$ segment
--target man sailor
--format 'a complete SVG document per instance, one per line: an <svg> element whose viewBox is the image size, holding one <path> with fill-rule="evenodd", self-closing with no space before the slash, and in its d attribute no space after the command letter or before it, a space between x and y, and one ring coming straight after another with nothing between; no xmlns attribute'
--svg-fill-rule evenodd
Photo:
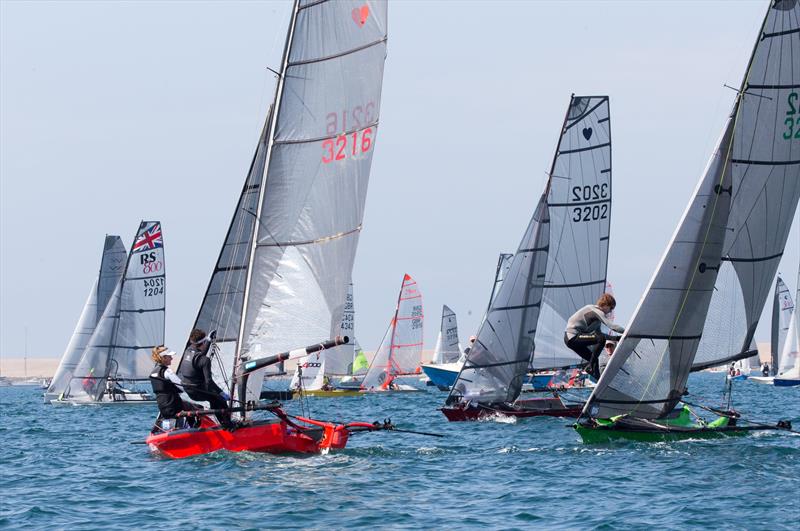
<svg viewBox="0 0 800 531"><path fill-rule="evenodd" d="M227 409L229 397L213 380L211 366L211 359L207 354L211 344L211 340L202 329L194 329L191 333L189 339L189 345L184 353L183 359L178 369L178 375L183 383L185 391L192 400L209 402L211 409ZM223 424L229 424L230 413L219 416Z"/></svg>
<svg viewBox="0 0 800 531"><path fill-rule="evenodd" d="M602 324L610 329L621 334L625 328L610 321L609 316L616 306L616 301L612 295L604 292L594 305L586 305L575 312L568 321L564 336L565 345L587 362L587 372L596 379L600 376L599 363L599 355L609 337L599 330Z"/></svg>

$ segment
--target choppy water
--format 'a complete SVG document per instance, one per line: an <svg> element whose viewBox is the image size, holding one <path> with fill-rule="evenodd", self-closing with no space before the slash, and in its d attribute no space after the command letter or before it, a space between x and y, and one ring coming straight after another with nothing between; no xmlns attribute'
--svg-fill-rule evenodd
<svg viewBox="0 0 800 531"><path fill-rule="evenodd" d="M390 432L354 435L346 450L326 455L303 457L221 453L176 461L151 456L145 446L129 444L144 438L155 414L150 407L106 408L58 408L42 405L38 388L0 388L0 527L9 529L194 528L341 528L357 526L404 528L670 528L797 529L800 524L797 508L800 479L800 435L771 433L731 439L650 444L625 443L597 446L584 446L566 419L536 418L516 422L448 423L437 409L446 395L434 390L415 394L307 400L318 419L381 420L389 415L400 427L445 433L444 440ZM800 388L782 389L736 381L735 403L753 419L790 418L800 428ZM722 374L693 374L689 389L718 403L724 378Z"/></svg>

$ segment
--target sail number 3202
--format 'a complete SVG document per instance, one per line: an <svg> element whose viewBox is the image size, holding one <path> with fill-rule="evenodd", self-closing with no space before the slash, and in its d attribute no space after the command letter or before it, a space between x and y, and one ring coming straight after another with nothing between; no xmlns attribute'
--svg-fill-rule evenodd
<svg viewBox="0 0 800 531"><path fill-rule="evenodd" d="M572 222L586 222L599 220L608 218L609 207L607 202L601 201L608 199L608 183L573 187L571 201L600 201L600 204L591 205L577 206L572 209Z"/></svg>
<svg viewBox="0 0 800 531"><path fill-rule="evenodd" d="M367 128L362 130L338 136L334 139L328 139L322 142L323 153L322 156L322 161L325 165L335 161L343 160L349 157L354 157L361 153L365 153L371 149L373 128Z"/></svg>
<svg viewBox="0 0 800 531"><path fill-rule="evenodd" d="M783 133L783 139L800 139L800 116L796 117L798 113L798 101L799 97L797 92L793 92L788 95L787 101L789 108L786 113L787 117L784 122L788 129Z"/></svg>

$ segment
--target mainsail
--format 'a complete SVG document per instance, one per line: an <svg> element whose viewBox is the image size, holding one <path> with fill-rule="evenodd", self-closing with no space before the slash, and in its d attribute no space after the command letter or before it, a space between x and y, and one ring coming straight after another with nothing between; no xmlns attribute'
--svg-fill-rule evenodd
<svg viewBox="0 0 800 531"><path fill-rule="evenodd" d="M772 313L771 346L771 357L770 370L772 375L777 374L778 367L780 363L782 349L786 341L787 334L794 309L794 303L791 297L790 291L780 276L778 275L776 282Z"/></svg>
<svg viewBox="0 0 800 531"><path fill-rule="evenodd" d="M595 301L605 288L611 200L611 146L608 96L572 96L562 128L549 179L520 245L513 257L504 279L496 288L474 344L447 401L512 402L519 396L521 385L532 359L536 368L551 368L578 364L582 361L564 346L563 336L567 320L580 307Z"/></svg>
<svg viewBox="0 0 800 531"><path fill-rule="evenodd" d="M705 172L640 303L627 330L583 412L602 419L621 414L653 419L669 414L685 392L688 372L751 356L752 339L762 309L767 298L800 196L800 128L796 127L800 81L800 6L796 0L779 0L771 3L731 114Z"/></svg>
<svg viewBox="0 0 800 531"><path fill-rule="evenodd" d="M106 381L113 380L129 384L139 381L146 381L152 368L150 353L153 347L164 344L165 330L165 268L163 236L160 221L141 221L124 269L124 274L117 284L78 364L65 395L78 401L95 401L100 399L106 389Z"/></svg>
<svg viewBox="0 0 800 531"><path fill-rule="evenodd" d="M403 279L394 315L361 385L365 389L377 388L381 387L385 389L397 375L419 373L420 359L423 343L423 313L422 298L415 280L406 273Z"/></svg>
<svg viewBox="0 0 800 531"><path fill-rule="evenodd" d="M532 369L546 369L579 365L585 362L564 344L564 333L568 319L581 307L594 303L605 290L608 260L612 191L611 133L609 100L607 96L579 97L573 95L552 165L547 200L550 225L550 239L541 308L535 338L535 349L532 360Z"/></svg>
<svg viewBox="0 0 800 531"><path fill-rule="evenodd" d="M339 1L297 0L292 11L273 107L260 139L253 162L195 325L207 331L217 328L221 358L216 377L240 403L259 399L264 371L257 371L248 376L246 388L226 379L227 374L239 375L242 362L286 351L335 336L340 325L363 216L369 173L376 139L387 37L387 1Z"/></svg>
<svg viewBox="0 0 800 531"><path fill-rule="evenodd" d="M432 363L439 364L455 362L461 357L461 350L459 342L456 314L447 305L443 305L440 330L438 335Z"/></svg>
<svg viewBox="0 0 800 531"><path fill-rule="evenodd" d="M98 277L95 281L64 354L47 390L45 395L52 395L54 399L65 391L76 367L113 293L114 289L122 277L125 267L127 252L119 236L106 235Z"/></svg>

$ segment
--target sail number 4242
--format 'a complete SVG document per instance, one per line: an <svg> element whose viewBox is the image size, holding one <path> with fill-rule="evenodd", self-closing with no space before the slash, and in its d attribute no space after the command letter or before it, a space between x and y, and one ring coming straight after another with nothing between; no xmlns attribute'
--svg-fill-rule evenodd
<svg viewBox="0 0 800 531"><path fill-rule="evenodd" d="M783 139L800 139L800 117L795 117L798 113L798 99L799 97L797 92L793 92L788 95L787 101L789 109L786 113L787 117L784 122L788 129L783 133Z"/></svg>
<svg viewBox="0 0 800 531"><path fill-rule="evenodd" d="M322 142L323 153L321 161L325 164L345 159L349 157L354 157L361 153L368 152L372 145L372 128L368 127L360 131L355 131L351 133L339 135L334 139L328 139Z"/></svg>

